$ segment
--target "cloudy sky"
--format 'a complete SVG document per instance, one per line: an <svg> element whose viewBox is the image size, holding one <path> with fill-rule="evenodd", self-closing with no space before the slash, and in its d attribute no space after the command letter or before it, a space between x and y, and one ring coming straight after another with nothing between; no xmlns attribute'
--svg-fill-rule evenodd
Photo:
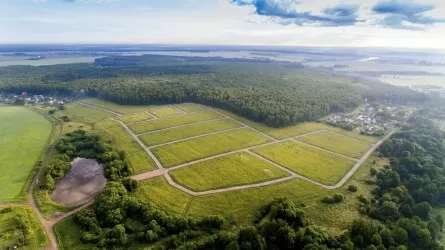
<svg viewBox="0 0 445 250"><path fill-rule="evenodd" d="M134 43L191 44L226 44L271 45L334 46L426 48L445 48L445 0L440 0L0 0L0 43Z"/></svg>

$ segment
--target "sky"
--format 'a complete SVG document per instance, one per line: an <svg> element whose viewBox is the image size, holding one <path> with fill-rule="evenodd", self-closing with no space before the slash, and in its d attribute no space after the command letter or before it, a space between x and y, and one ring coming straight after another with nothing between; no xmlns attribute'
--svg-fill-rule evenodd
<svg viewBox="0 0 445 250"><path fill-rule="evenodd" d="M81 44L107 43L144 44L198 44L322 46L367 47L416 48L445 49L445 0L440 0L0 0L0 44L58 43Z"/></svg>

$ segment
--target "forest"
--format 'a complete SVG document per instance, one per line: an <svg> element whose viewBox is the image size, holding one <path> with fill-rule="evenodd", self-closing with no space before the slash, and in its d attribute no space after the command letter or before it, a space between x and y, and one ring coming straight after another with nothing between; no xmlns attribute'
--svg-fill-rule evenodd
<svg viewBox="0 0 445 250"><path fill-rule="evenodd" d="M305 67L298 63L268 61L268 60L183 57L147 55L143 56L115 56L96 59L95 64L76 64L33 67L29 66L12 66L0 68L0 91L18 93L25 91L31 94L53 94L83 96L93 96L123 104L154 104L188 102L195 102L222 108L270 126L281 127L318 119L331 113L351 110L357 107L365 99L378 102L389 102L399 104L417 104L429 101L428 97L421 93L379 82L334 75Z"/></svg>

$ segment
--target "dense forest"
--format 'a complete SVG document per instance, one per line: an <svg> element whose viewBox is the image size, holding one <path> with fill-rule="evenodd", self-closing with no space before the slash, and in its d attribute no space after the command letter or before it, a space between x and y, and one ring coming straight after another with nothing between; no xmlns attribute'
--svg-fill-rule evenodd
<svg viewBox="0 0 445 250"><path fill-rule="evenodd" d="M33 67L29 66L13 66L0 68L0 91L15 92L25 91L31 94L41 94L56 93L66 95L89 95L124 104L134 104L171 103L191 101L219 107L271 126L279 127L317 119L333 112L350 110L358 106L365 98L371 101L388 102L405 104L422 103L428 100L425 95L405 88L401 88L383 83L330 75L326 72L318 72L296 63L270 61L266 60L157 56L156 55L147 55L143 56L116 56L97 59L94 64L76 64Z"/></svg>
<svg viewBox="0 0 445 250"><path fill-rule="evenodd" d="M102 249L125 249L134 244L150 245L154 249L315 249L392 249L396 250L415 249L444 250L445 246L439 241L443 239L445 217L435 211L445 204L445 166L444 133L436 128L429 120L417 117L409 120L408 124L381 146L379 150L381 155L390 159L390 164L381 170L371 169L370 173L374 178L376 186L371 200L361 196L357 197L358 208L364 217L353 222L348 230L341 235L333 236L307 219L302 209L304 205L287 199L277 198L259 210L251 225L238 226L236 221L229 221L220 216L209 216L201 218L191 218L179 215L169 215L150 202L135 198L131 193L138 188L136 183L129 184L125 176L118 176L112 181L108 182L104 192L98 198L95 205L76 214L75 219L82 231L81 238L83 242L93 244Z"/></svg>

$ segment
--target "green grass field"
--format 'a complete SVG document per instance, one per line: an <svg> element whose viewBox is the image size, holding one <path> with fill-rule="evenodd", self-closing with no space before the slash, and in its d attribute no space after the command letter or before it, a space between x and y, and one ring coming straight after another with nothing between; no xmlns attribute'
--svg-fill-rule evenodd
<svg viewBox="0 0 445 250"><path fill-rule="evenodd" d="M158 205L163 209L164 209L168 212L179 214L183 214L186 210L187 206L191 199L191 196L169 185L165 178L161 176L143 182L139 182L139 186L134 195L139 198L150 201Z"/></svg>
<svg viewBox="0 0 445 250"><path fill-rule="evenodd" d="M0 202L9 202L26 200L26 192L27 184L36 163L45 148L50 135L52 127L51 123L39 114L23 107L16 107L0 106L0 174Z"/></svg>
<svg viewBox="0 0 445 250"><path fill-rule="evenodd" d="M147 120L153 119L152 118L152 117L146 113L142 112L143 113L137 113L124 116L117 118L118 119L123 122L127 124L131 123L136 122Z"/></svg>
<svg viewBox="0 0 445 250"><path fill-rule="evenodd" d="M184 113L179 110L169 106L161 106L161 107L150 110L149 112L156 116L160 118L168 116L177 115Z"/></svg>
<svg viewBox="0 0 445 250"><path fill-rule="evenodd" d="M152 150L165 167L171 167L179 164L188 162L231 151L261 144L269 141L269 139L258 133L250 129L240 129L238 130L232 131L219 134L202 137L163 146L157 147Z"/></svg>
<svg viewBox="0 0 445 250"><path fill-rule="evenodd" d="M146 152L118 122L109 120L96 124L96 128L100 130L105 131L107 135L113 138L114 143L118 149L126 152L126 156L130 163L135 173L139 173L148 171L156 169L155 163L153 161Z"/></svg>
<svg viewBox="0 0 445 250"><path fill-rule="evenodd" d="M21 230L17 228L17 225L15 220L18 216L22 216L26 224L29 228L29 236L30 242L28 245L17 248L20 249L30 249L28 250L42 249L49 245L49 241L45 234L43 227L38 220L30 207L20 206L16 207L0 207L0 249L13 249L13 247L17 245L19 235L21 234ZM9 208L12 210L8 212Z"/></svg>
<svg viewBox="0 0 445 250"><path fill-rule="evenodd" d="M74 217L70 217L60 222L54 226L54 231L58 244L58 248L61 250L87 250L94 249L96 246L89 244L85 244L81 242L81 234L78 233L82 230L81 229L74 220Z"/></svg>
<svg viewBox="0 0 445 250"><path fill-rule="evenodd" d="M218 189L228 187L262 182L283 177L288 176L288 173L248 153L241 152L199 163L175 170L169 173L173 179L178 183L194 191L201 191Z"/></svg>
<svg viewBox="0 0 445 250"><path fill-rule="evenodd" d="M241 124L231 120L226 119L224 120L218 120L206 122L207 123L194 124L187 126L162 131L155 133L144 134L139 137L146 145L153 146L160 144L174 141L186 138L200 135L220 131L243 126Z"/></svg>
<svg viewBox="0 0 445 250"><path fill-rule="evenodd" d="M357 158L361 157L370 147L370 145L364 142L356 140L337 134L329 132L323 132L315 134L298 138L298 140L338 153L352 157Z"/></svg>
<svg viewBox="0 0 445 250"><path fill-rule="evenodd" d="M92 108L86 107L86 106L75 103L72 103L65 105L65 110L62 111L64 112L56 111L60 113L65 113L72 121L81 123L92 124L96 123L109 118L113 117L115 116L111 113L104 111Z"/></svg>
<svg viewBox="0 0 445 250"><path fill-rule="evenodd" d="M125 114L139 113L158 107L155 105L121 105L116 103L94 98L88 98L90 99L85 99L81 100L81 102L95 106L110 110L118 113Z"/></svg>
<svg viewBox="0 0 445 250"><path fill-rule="evenodd" d="M297 173L312 179L318 181L328 184L336 184L349 170L355 163L355 162L346 158L333 154L293 141L287 141L289 142L278 143L254 149L254 152L278 164L294 171Z"/></svg>
<svg viewBox="0 0 445 250"><path fill-rule="evenodd" d="M178 104L174 106L176 107L183 111L187 113L194 112L202 111L207 109L208 108L204 106L199 104L191 103L181 103L183 104Z"/></svg>
<svg viewBox="0 0 445 250"><path fill-rule="evenodd" d="M214 112L209 111L209 112L196 113L164 118L163 119L155 120L144 122L134 124L130 126L133 131L137 134L168 128L174 126L184 125L193 123L197 122L206 121L214 119L222 118L223 116Z"/></svg>

